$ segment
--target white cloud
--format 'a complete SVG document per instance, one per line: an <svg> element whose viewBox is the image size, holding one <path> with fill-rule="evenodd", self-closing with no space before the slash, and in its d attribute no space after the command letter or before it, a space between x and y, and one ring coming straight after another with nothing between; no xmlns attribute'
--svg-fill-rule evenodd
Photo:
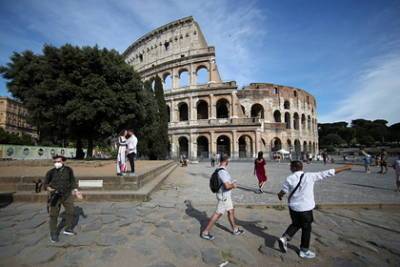
<svg viewBox="0 0 400 267"><path fill-rule="evenodd" d="M362 118L374 120L383 118L390 122L389 124L400 122L400 54L391 54L386 56L371 60L368 66L354 82L354 92L350 94L347 98L337 102L337 109L327 114L320 116L320 122L345 121L350 122L355 119Z"/></svg>

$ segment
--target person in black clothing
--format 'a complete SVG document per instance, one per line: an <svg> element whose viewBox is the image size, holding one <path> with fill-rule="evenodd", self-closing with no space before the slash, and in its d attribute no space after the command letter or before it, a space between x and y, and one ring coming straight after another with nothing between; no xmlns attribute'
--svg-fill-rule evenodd
<svg viewBox="0 0 400 267"><path fill-rule="evenodd" d="M53 159L54 163L54 168L53 168L47 172L44 183L44 189L49 192L48 210L50 216L50 220L49 224L50 228L50 237L52 243L58 242L57 222L61 206L62 204L64 206L66 219L66 227L62 234L69 235L75 235L72 228L72 225L74 213L73 195L82 200L82 193L77 190L78 186L72 170L70 167L64 165L66 158L63 156L56 155Z"/></svg>

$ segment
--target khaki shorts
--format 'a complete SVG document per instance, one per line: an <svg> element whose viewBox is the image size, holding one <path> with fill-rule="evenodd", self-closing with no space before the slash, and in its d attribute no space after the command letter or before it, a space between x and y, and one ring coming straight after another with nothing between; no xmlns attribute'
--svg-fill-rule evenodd
<svg viewBox="0 0 400 267"><path fill-rule="evenodd" d="M233 204L231 197L232 196L227 196L223 198L225 199L216 199L218 200L216 213L220 214L224 214L227 211L233 210L234 209Z"/></svg>

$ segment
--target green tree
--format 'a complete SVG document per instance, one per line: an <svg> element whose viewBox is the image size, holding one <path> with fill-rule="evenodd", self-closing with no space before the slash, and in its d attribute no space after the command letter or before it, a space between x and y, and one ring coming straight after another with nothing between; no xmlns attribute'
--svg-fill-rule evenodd
<svg viewBox="0 0 400 267"><path fill-rule="evenodd" d="M15 98L21 100L30 112L29 122L38 127L41 139L51 140L56 144L73 141L77 144L87 143L88 157L92 156L93 147L95 142L100 142L116 132L123 127L135 128L140 136L142 127L147 123L145 113L146 109L141 101L149 95L144 92L143 85L138 74L125 62L123 57L115 50L101 49L97 47L78 47L67 44L59 48L48 45L43 46L43 53L38 55L30 51L15 53L11 56L10 61L6 66L2 66L0 70L4 78L10 80L7 84L9 90Z"/></svg>
<svg viewBox="0 0 400 267"><path fill-rule="evenodd" d="M156 76L154 82L154 89L155 97L157 102L159 122L157 140L160 142L157 145L157 149L154 148L153 151L157 151L157 154L153 156L159 158L164 158L168 155L168 115L167 106L165 101L163 88L162 81L160 77Z"/></svg>
<svg viewBox="0 0 400 267"><path fill-rule="evenodd" d="M345 142L339 135L334 133L330 133L322 138L321 141L323 146L337 146L345 143Z"/></svg>

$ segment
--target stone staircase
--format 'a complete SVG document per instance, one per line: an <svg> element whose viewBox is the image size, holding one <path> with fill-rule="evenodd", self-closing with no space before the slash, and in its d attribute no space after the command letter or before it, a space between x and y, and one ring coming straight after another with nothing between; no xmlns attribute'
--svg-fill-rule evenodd
<svg viewBox="0 0 400 267"><path fill-rule="evenodd" d="M135 176L101 176L101 175L94 177L90 176L84 177L75 177L81 185L79 189L84 193L84 201L148 201L152 192L173 172L178 165L177 162L169 161L163 165L155 168L142 174ZM0 177L0 202L2 198L12 198L12 201L30 202L47 201L47 192L35 193L35 182L39 179L44 180L44 177ZM98 182L102 180L102 186L98 186L88 187L82 185L87 182Z"/></svg>

